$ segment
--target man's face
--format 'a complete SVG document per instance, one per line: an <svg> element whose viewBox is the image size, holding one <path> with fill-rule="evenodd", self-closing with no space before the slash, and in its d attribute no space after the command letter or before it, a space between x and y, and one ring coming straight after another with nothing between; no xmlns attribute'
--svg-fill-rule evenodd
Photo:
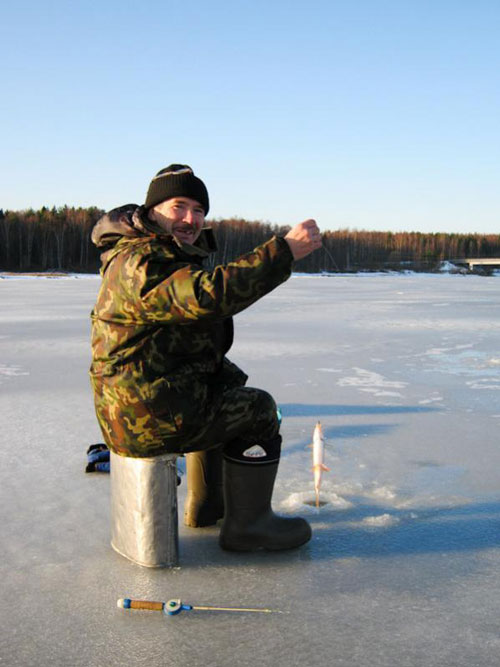
<svg viewBox="0 0 500 667"><path fill-rule="evenodd" d="M177 238L181 242L193 245L198 238L202 230L205 218L204 209L200 203L192 199L185 197L176 197L167 200L153 207L150 211L150 217L159 224L160 227Z"/></svg>

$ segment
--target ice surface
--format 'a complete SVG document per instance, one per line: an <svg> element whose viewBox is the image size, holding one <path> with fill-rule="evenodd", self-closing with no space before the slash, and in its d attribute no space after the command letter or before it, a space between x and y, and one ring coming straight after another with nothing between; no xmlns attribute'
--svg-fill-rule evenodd
<svg viewBox="0 0 500 667"><path fill-rule="evenodd" d="M222 552L217 545L218 528L180 529L181 567L173 570L147 570L122 559L109 546L109 477L84 473L87 445L101 441L93 410L87 375L89 360L89 315L99 284L98 279L0 280L0 297L1 533L0 664L8 666L109 667L122 664L157 666L295 665L375 667L497 667L500 653L500 449L497 436L500 417L500 277L435 275L373 276L296 276L236 319L236 341L230 357L250 374L250 383L271 391L283 410L284 451L275 493L275 509L305 515L313 526L313 540L302 549L280 554L234 554ZM129 612L116 608L117 599L125 596L164 600L178 596L188 603L275 608L287 613L271 615L189 612L168 619L154 612ZM309 443L318 418L328 442L319 509L315 507ZM178 487L181 515L186 483Z"/></svg>

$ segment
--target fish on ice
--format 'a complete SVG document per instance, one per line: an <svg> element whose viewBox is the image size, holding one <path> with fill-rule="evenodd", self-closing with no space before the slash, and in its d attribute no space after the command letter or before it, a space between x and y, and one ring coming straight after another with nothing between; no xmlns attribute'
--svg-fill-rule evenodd
<svg viewBox="0 0 500 667"><path fill-rule="evenodd" d="M316 498L316 507L319 508L319 497L322 475L323 471L329 471L330 469L324 464L324 453L325 443L321 423L319 420L316 424L313 434L312 448L313 462L314 486Z"/></svg>

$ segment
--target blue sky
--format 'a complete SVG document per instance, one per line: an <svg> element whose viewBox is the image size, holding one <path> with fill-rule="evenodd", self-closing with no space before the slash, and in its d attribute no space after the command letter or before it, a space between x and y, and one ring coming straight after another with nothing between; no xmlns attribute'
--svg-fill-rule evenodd
<svg viewBox="0 0 500 667"><path fill-rule="evenodd" d="M314 216L322 229L353 228L360 229L500 233L500 2L496 0L355 0L347 1L241 0L139 1L19 1L4 4L0 12L0 35L2 46L0 125L2 129L0 172L0 208L9 209L61 205L112 207L127 202L142 203L152 175L171 162L189 163L207 184L211 199L210 218L235 216L287 225Z"/></svg>

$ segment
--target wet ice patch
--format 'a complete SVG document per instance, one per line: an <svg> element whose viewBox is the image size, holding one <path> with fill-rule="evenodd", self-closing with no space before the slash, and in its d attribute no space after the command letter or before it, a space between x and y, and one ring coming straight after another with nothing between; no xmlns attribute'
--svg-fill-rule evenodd
<svg viewBox="0 0 500 667"><path fill-rule="evenodd" d="M356 367L352 367L356 375L344 377L337 381L337 385L341 387L354 387L364 392L372 393L376 396L391 396L402 397L401 392L389 391L395 389L404 389L409 383L401 381L389 380L379 373Z"/></svg>

